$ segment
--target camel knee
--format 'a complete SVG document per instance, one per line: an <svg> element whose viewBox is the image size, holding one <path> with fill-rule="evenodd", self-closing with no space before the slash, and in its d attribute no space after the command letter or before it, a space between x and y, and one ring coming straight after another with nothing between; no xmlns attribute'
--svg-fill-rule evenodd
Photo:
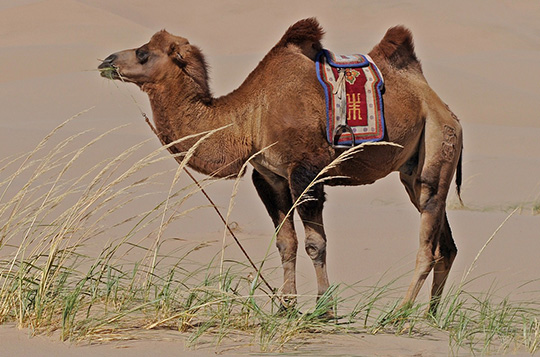
<svg viewBox="0 0 540 357"><path fill-rule="evenodd" d="M324 263L326 256L326 240L321 237L312 235L306 237L305 245L305 249L307 253L314 263Z"/></svg>

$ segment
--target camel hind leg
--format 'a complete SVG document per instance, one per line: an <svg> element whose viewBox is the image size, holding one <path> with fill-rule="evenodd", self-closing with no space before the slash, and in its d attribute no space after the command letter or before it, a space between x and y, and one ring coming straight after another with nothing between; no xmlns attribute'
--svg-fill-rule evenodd
<svg viewBox="0 0 540 357"><path fill-rule="evenodd" d="M444 223L435 252L435 263L433 269L433 280L431 292L430 313L435 314L437 310L445 284L454 260L457 254L457 250L448 221L446 214L444 216Z"/></svg>
<svg viewBox="0 0 540 357"><path fill-rule="evenodd" d="M449 125L438 122L426 124L426 129L420 149L414 165L406 165L401 169L400 177L410 197L412 202L421 214L420 235L420 241L413 278L403 301L403 305L411 304L417 296L429 273L433 270L433 282L431 291L430 312L435 313L439 303L441 295L457 251L446 215L446 200L452 178L457 167L458 155L461 150L461 130L459 123L450 121Z"/></svg>
<svg viewBox="0 0 540 357"><path fill-rule="evenodd" d="M448 222L444 206L446 201L437 195L433 195L429 184L423 183L417 184L418 190L414 190L408 183L405 185L412 201L418 209L421 215L420 234L420 241L413 278L407 292L402 305L406 305L410 304L414 301L430 272L433 270L433 280L431 292L430 312L435 313L445 284L457 251ZM418 196L414 195L419 192ZM402 174L402 182L404 181Z"/></svg>

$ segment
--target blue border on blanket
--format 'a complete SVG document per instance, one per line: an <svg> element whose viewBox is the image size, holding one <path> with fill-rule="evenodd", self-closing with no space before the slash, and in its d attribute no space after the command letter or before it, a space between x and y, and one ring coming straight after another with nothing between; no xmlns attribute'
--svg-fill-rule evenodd
<svg viewBox="0 0 540 357"><path fill-rule="evenodd" d="M330 99L328 95L329 89L321 74L320 69L321 66L320 63L321 56L325 55L325 50L321 50L316 57L315 65L316 69L317 77L320 83L323 88L325 96L326 108L325 107L326 115L326 131L327 141L333 145L333 140L330 134L330 114L329 110L330 104Z"/></svg>
<svg viewBox="0 0 540 357"><path fill-rule="evenodd" d="M328 50L323 49L317 54L315 63L317 78L324 90L326 105L326 123L327 141L334 147L333 139L330 130L330 118L329 105L330 99L328 95L329 91L329 87L320 72L320 58L324 55L327 60L334 66L334 62L329 59ZM377 95L380 102L380 110L382 130L382 134L380 138L355 141L355 143L372 142L380 141L384 138L385 132L384 104L383 97L384 80L377 66L373 62L372 64L380 79L381 79L377 85ZM366 64L348 65L335 65L335 67L344 68L349 68L364 67L370 63L364 55L361 55L367 63ZM340 143L340 145L352 145L353 141L349 140Z"/></svg>
<svg viewBox="0 0 540 357"><path fill-rule="evenodd" d="M359 56L364 60L360 63L338 63L334 61L333 60L334 54L329 51L325 49L324 49L320 52L323 52L328 62L332 67L341 68L353 68L364 67L368 66L370 62L369 61L364 55L360 54L354 54Z"/></svg>

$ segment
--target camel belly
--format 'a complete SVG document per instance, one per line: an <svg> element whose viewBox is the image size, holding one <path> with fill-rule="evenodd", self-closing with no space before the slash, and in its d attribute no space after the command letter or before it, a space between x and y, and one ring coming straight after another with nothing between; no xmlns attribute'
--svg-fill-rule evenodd
<svg viewBox="0 0 540 357"><path fill-rule="evenodd" d="M327 176L337 178L329 180L326 184L331 186L342 185L366 185L371 184L397 170L407 161L411 153L406 151L402 147L388 146L366 146L363 150L348 160L343 161L334 169L330 170Z"/></svg>

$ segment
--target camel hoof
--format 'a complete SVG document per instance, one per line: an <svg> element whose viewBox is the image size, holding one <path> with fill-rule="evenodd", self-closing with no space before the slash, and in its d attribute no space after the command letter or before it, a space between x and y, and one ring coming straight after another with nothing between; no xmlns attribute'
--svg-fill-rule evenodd
<svg viewBox="0 0 540 357"><path fill-rule="evenodd" d="M280 308L277 312L277 316L288 318L297 318L303 315L303 314L300 310L296 308L296 302L294 305L290 305L286 306L284 304L280 304Z"/></svg>
<svg viewBox="0 0 540 357"><path fill-rule="evenodd" d="M332 308L321 313L319 313L316 311L309 314L309 319L318 321L322 322L326 322L337 321L338 319Z"/></svg>

